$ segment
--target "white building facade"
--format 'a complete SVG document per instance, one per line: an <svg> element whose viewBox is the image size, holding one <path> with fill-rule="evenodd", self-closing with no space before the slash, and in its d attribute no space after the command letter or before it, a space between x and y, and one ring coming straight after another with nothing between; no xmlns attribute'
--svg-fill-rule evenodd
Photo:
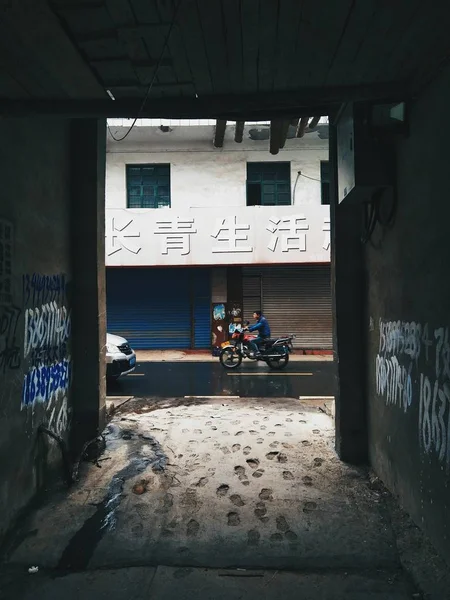
<svg viewBox="0 0 450 600"><path fill-rule="evenodd" d="M137 348L209 348L220 343L240 320L250 318L254 310L263 309L275 334L295 333L297 347L307 350L331 349L330 236L330 217L327 203L328 127L321 122L315 130L306 132L303 138L295 138L293 127L282 151L274 157L268 151L268 127L263 124L246 125L242 143L234 142L234 124L227 128L222 148L213 147L214 125L136 126L123 141L116 141L108 134L106 185L106 250L108 331L123 335ZM111 132L117 139L124 135L126 128L110 125Z"/></svg>

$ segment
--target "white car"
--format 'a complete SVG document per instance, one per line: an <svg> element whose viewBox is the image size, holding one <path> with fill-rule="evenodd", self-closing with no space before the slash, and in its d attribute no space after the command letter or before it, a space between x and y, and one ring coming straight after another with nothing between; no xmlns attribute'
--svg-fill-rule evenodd
<svg viewBox="0 0 450 600"><path fill-rule="evenodd" d="M107 333L106 355L107 369L106 373L107 379L112 380L118 379L121 376L125 375L134 371L136 364L136 357L135 353L131 348L127 340L119 336Z"/></svg>

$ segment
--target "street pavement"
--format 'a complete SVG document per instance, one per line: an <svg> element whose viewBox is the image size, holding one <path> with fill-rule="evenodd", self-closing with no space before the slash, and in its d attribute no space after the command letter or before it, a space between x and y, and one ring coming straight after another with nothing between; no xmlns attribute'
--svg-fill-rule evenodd
<svg viewBox="0 0 450 600"><path fill-rule="evenodd" d="M244 361L239 369L227 372L216 358L216 362L200 362L138 362L135 372L108 386L108 395L113 396L128 395L138 397L154 396L159 397L214 396L261 397L283 397L298 398L302 396L335 396L335 364L331 361L291 361L283 371L272 371L265 363Z"/></svg>

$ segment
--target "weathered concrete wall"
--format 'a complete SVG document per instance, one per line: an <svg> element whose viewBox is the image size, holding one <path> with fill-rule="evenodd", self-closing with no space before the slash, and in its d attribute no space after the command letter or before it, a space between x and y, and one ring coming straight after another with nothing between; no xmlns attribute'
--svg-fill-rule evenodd
<svg viewBox="0 0 450 600"><path fill-rule="evenodd" d="M105 343L104 314L104 198L105 127L95 121L39 120L0 120L1 147L0 152L0 453L1 458L0 499L0 539L17 515L46 481L62 474L62 457L56 442L37 432L42 423L63 439L74 454L87 436L92 438L101 424L101 401L104 396L104 356L100 350Z"/></svg>
<svg viewBox="0 0 450 600"><path fill-rule="evenodd" d="M234 126L228 126L223 148L213 148L214 126L174 126L170 132L163 133L158 127L135 127L123 142L115 142L108 134L107 141L106 195L106 266L168 266L288 263L329 263L329 207L321 205L320 162L328 159L328 125L320 125L317 130L307 132L304 137L287 140L285 148L276 156L269 155L267 139L250 138L251 125L246 128L243 143L234 142ZM126 166L132 164L150 164L170 163L171 208L156 209L127 209ZM291 206L247 206L247 162L271 162L285 161L290 163L291 191ZM165 232L168 222L172 223L171 236L173 246L173 233L186 233L182 239L186 244L181 250L171 247L169 252ZM278 240L273 219L280 222L280 231L290 231ZM239 240L226 242L227 235L236 230ZM111 128L118 135L124 135L124 131ZM222 242L217 244L219 229ZM192 223L187 230L184 221ZM269 135L266 127L261 130Z"/></svg>
<svg viewBox="0 0 450 600"><path fill-rule="evenodd" d="M48 470L60 464L60 454L55 444L37 435L38 426L43 423L67 440L72 410L70 386L72 364L71 357L71 273L69 227L70 195L69 150L69 122L63 121L1 120L0 179L1 183L0 222L0 379L0 455L2 459L0 486L0 535L11 519L30 499L43 480Z"/></svg>
<svg viewBox="0 0 450 600"><path fill-rule="evenodd" d="M106 122L101 119L73 120L71 128L71 182L72 210L71 215L73 288L73 321L74 337L72 345L72 354L74 365L74 374L72 386L74 401L73 423L70 442L71 453L78 456L85 442L94 438L104 427L106 409L105 405L106 387L106 303L105 254L105 168Z"/></svg>
<svg viewBox="0 0 450 600"><path fill-rule="evenodd" d="M360 229L362 218L362 207L343 204L338 205L337 194L337 136L336 127L333 123L330 127L330 163L335 167L330 171L331 187L331 258L333 313L333 350L336 367L335 420L336 429L335 446L341 460L355 464L367 463L368 456L367 431L367 413L364 395L365 387L365 375L364 354L361 350L364 345L363 317L364 313L364 257L361 246L361 234Z"/></svg>
<svg viewBox="0 0 450 600"><path fill-rule="evenodd" d="M450 99L450 70L424 92L412 107L410 137L397 144L398 182L398 207L394 227L382 235L379 227L375 234L375 240L379 247L368 247L366 255L368 286L367 322L368 334L368 379L370 454L375 469L419 524L427 530L437 547L450 559L449 483L450 479L450 280L449 276L450 250L448 231L450 208L448 185L450 122L448 103Z"/></svg>
<svg viewBox="0 0 450 600"><path fill-rule="evenodd" d="M286 140L285 148L277 155L271 155L268 150L268 140L251 140L248 134L251 127L247 127L243 142L239 144L234 141L233 127L228 127L223 148L213 148L214 127L196 126L174 127L170 133L163 133L156 127L136 127L123 142L115 142L107 135L106 208L126 208L126 164L171 163L171 207L179 211L195 207L246 207L246 162L274 162L285 161L291 163L291 181L292 205L321 205L320 182L320 160L328 160L328 127L322 124L319 129L308 133L302 138ZM114 128L118 136L123 135L122 129ZM297 174L299 169L304 176L299 177L296 186Z"/></svg>

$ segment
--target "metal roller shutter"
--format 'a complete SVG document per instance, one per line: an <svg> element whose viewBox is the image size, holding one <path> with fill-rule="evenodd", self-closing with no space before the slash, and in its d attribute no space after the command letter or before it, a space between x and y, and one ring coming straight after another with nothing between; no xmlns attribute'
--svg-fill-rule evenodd
<svg viewBox="0 0 450 600"><path fill-rule="evenodd" d="M251 280L255 290L255 280L259 278L261 287L261 301L262 309L269 321L273 337L292 333L296 335L294 346L299 348L310 349L332 349L332 315L330 269L329 265L303 265L292 267L264 267L256 269L249 268L244 270L244 290L246 285L246 279ZM252 309L244 304L244 312L247 316Z"/></svg>
<svg viewBox="0 0 450 600"><path fill-rule="evenodd" d="M261 310L261 275L259 269L247 268L243 268L243 320L253 322L253 312L256 310Z"/></svg>
<svg viewBox="0 0 450 600"><path fill-rule="evenodd" d="M135 349L186 349L191 347L193 340L195 348L210 347L210 331L209 324L210 314L209 269L154 269L150 268L130 269L107 269L107 321L108 332L125 337Z"/></svg>

